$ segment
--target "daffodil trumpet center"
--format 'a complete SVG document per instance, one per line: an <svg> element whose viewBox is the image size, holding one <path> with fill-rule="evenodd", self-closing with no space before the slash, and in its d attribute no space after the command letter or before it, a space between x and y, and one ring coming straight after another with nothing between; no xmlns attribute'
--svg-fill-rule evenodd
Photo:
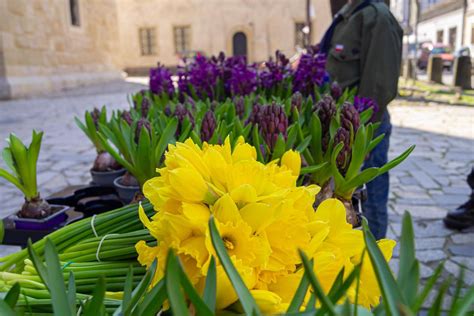
<svg viewBox="0 0 474 316"><path fill-rule="evenodd" d="M233 250L235 248L234 243L229 237L224 236L223 239L224 245L227 250Z"/></svg>

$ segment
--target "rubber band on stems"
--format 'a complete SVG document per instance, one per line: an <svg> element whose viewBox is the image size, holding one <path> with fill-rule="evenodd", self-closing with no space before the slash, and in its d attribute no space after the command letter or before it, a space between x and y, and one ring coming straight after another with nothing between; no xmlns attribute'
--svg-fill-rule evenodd
<svg viewBox="0 0 474 316"><path fill-rule="evenodd" d="M91 219L90 224L93 232L95 236L96 237L98 238L99 236L96 231L94 224L95 219L96 215L97 214L94 214Z"/></svg>
<svg viewBox="0 0 474 316"><path fill-rule="evenodd" d="M100 241L96 252L96 258L98 262L102 262L101 261L99 257L99 255L102 244L106 238L106 237L116 235L120 235L118 234L107 234L103 236Z"/></svg>

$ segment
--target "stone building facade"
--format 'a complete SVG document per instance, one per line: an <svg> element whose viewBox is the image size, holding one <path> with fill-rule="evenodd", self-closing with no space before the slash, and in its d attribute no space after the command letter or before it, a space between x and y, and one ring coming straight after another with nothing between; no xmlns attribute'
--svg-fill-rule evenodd
<svg viewBox="0 0 474 316"><path fill-rule="evenodd" d="M216 54L223 50L227 55L245 54L250 62L264 61L278 49L291 57L303 44L303 34L306 18L306 0L88 0L0 0L0 98L12 98L29 96L85 84L108 80L119 79L123 70L144 71L158 62L170 66L178 65L180 57L200 52L209 55ZM329 0L311 0L309 9L312 24L311 43L318 42L331 19Z"/></svg>
<svg viewBox="0 0 474 316"><path fill-rule="evenodd" d="M29 96L89 83L120 78L120 61L117 53L119 49L119 39L117 25L117 15L115 0L89 0L85 1L55 0L0 0L0 98Z"/></svg>

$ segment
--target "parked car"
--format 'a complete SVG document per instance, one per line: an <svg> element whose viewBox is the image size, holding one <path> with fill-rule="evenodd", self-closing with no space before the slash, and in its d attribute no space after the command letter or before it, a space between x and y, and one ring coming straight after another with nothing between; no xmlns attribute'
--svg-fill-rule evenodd
<svg viewBox="0 0 474 316"><path fill-rule="evenodd" d="M454 61L454 56L450 47L446 45L442 44L435 44L431 50L426 46L422 46L421 51L418 57L417 65L419 69L426 69L428 64L429 58L432 56L441 57L443 64L444 68L449 70L452 68Z"/></svg>
<svg viewBox="0 0 474 316"><path fill-rule="evenodd" d="M450 47L445 45L439 44L435 45L430 55L433 56L441 57L442 61L443 59L443 67L449 70L452 68L454 61L454 56Z"/></svg>

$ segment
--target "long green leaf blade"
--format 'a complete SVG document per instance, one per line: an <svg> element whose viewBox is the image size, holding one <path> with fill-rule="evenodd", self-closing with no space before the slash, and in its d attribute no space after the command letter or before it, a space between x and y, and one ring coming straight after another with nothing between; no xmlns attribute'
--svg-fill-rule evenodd
<svg viewBox="0 0 474 316"><path fill-rule="evenodd" d="M227 253L226 249L218 231L212 215L209 221L209 228L210 230L212 243L219 259L237 294L240 300L240 302L244 310L247 315L251 315L256 312L257 316L261 314L259 309L254 299L231 260Z"/></svg>
<svg viewBox="0 0 474 316"><path fill-rule="evenodd" d="M216 269L216 265L214 256L212 256L211 259L209 267L207 273L204 291L203 294L203 299L211 311L215 311L216 303L216 290L217 284Z"/></svg>

